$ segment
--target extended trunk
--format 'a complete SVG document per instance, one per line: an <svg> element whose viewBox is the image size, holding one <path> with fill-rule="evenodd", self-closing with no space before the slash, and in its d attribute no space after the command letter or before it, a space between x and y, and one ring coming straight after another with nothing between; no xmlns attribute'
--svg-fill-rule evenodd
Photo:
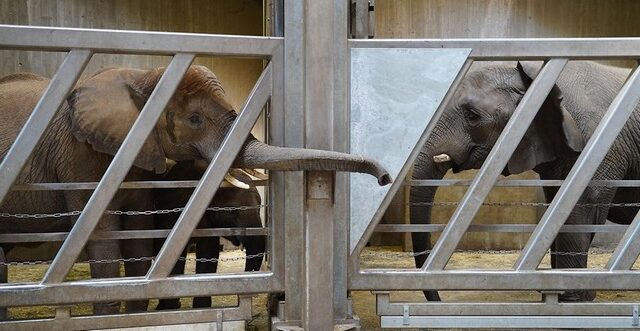
<svg viewBox="0 0 640 331"><path fill-rule="evenodd" d="M375 161L361 156L329 151L309 149L279 147L268 145L250 138L239 154L234 164L235 167L250 168L261 168L270 170L283 171L315 170L320 171L338 171L367 173L377 178L379 185L386 185L391 182L391 178L387 171Z"/></svg>

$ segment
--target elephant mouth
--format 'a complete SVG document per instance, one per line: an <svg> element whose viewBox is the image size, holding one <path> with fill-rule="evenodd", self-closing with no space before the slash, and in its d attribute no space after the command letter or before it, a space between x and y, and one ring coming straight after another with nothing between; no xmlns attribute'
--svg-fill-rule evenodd
<svg viewBox="0 0 640 331"><path fill-rule="evenodd" d="M491 150L492 146L486 145L473 145L469 150L467 159L461 163L455 162L455 159L452 160L452 166L451 168L455 174L456 173L466 170L471 169L479 169L482 165Z"/></svg>

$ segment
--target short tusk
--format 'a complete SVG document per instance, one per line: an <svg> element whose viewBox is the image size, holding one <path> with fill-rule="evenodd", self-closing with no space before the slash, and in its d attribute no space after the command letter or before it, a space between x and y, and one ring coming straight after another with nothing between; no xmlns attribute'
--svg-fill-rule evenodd
<svg viewBox="0 0 640 331"><path fill-rule="evenodd" d="M444 153L442 154L436 155L433 157L433 161L436 163L443 163L451 161L451 157L448 154Z"/></svg>
<svg viewBox="0 0 640 331"><path fill-rule="evenodd" d="M249 185L241 181L227 173L224 177L225 180L232 185L239 188L244 189L249 189L250 187Z"/></svg>
<svg viewBox="0 0 640 331"><path fill-rule="evenodd" d="M242 169L240 169L244 172L251 177L252 177L259 180L267 180L269 179L268 175L258 171L254 169L246 168Z"/></svg>

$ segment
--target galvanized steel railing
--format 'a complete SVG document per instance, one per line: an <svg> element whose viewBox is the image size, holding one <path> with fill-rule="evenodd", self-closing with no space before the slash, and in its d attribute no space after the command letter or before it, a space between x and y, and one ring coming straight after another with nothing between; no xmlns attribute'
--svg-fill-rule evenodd
<svg viewBox="0 0 640 331"><path fill-rule="evenodd" d="M274 70L283 70L282 38L129 31L78 29L0 25L0 48L4 49L69 52L0 166L0 203L10 190L95 190L69 233L21 234L21 238L3 238L13 242L24 242L38 240L64 240L63 244L40 283L32 284L0 284L0 306L56 305L82 302L130 300L167 297L271 292L283 290L283 245L281 220L274 219L269 229L195 229L215 193L266 103L271 100L271 116L277 121L282 115L282 95L273 91L282 89L282 74L273 74ZM13 185L53 117L61 106L94 53L102 53L172 55L172 60L99 183L36 183ZM196 55L210 55L263 58L269 61L239 115L200 181L123 183L124 178L139 151ZM196 236L227 235L263 235L268 234L279 238L270 241L271 271L247 274L203 275L189 275L166 278L192 234ZM195 187L195 190L172 230L119 231L93 234L95 228L117 190L123 188ZM122 239L164 237L168 237L146 276L125 278L64 282L65 277L72 267L89 239ZM118 324L101 324L99 317L91 327L110 326ZM201 319L202 314L193 313ZM273 133L277 137L283 133Z"/></svg>

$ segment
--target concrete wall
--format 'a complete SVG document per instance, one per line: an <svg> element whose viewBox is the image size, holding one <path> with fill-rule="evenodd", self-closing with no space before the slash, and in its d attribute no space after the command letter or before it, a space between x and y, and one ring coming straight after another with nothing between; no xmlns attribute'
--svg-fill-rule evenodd
<svg viewBox="0 0 640 331"><path fill-rule="evenodd" d="M375 4L376 38L471 38L578 37L607 37L640 36L640 25L637 18L640 13L640 1L629 0L424 0L377 0ZM535 223L541 211L530 207L483 207L476 217L475 223ZM459 248L466 249L486 248L499 249L521 249L529 235L471 233L466 235ZM542 196L538 189L524 188L497 188L488 196L487 201L538 201ZM404 205L405 199L398 197L385 216L387 222L403 221L405 214ZM436 201L459 201L467 187L439 189ZM455 209L451 207L435 207L434 223L446 223ZM374 244L398 244L400 237L386 234L373 239ZM448 174L445 178L472 178L474 172L466 172L458 175ZM536 178L535 173L525 173L521 178Z"/></svg>
<svg viewBox="0 0 640 331"><path fill-rule="evenodd" d="M255 35L263 35L263 0L255 0L118 0L1 0L0 5L0 24L88 28L228 34ZM198 57L194 63L205 65L214 71L221 80L232 103L239 109L262 71L263 61L259 59L248 59L209 57ZM22 71L27 71L50 77L54 74L64 57L63 53L0 50L0 76ZM168 65L171 57L161 56L95 54L84 73L89 74L101 68L113 66L123 66L141 68L151 68ZM52 249L45 248L37 250L14 250L10 258L31 260L44 258L43 251L56 252ZM259 120L254 132L257 137L263 137L264 127Z"/></svg>

